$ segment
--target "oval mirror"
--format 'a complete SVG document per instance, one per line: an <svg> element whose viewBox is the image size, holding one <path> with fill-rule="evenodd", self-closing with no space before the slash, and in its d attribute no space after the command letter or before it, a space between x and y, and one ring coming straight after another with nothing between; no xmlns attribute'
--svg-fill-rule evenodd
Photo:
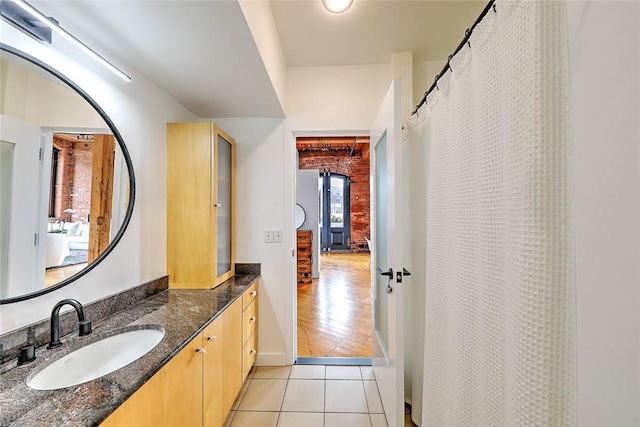
<svg viewBox="0 0 640 427"><path fill-rule="evenodd" d="M67 78L38 60L5 44L0 44L0 230L0 304L21 301L50 292L77 280L105 259L121 238L131 218L135 195L135 181L131 159L119 133L104 111L81 89Z"/></svg>
<svg viewBox="0 0 640 427"><path fill-rule="evenodd" d="M299 228L303 225L306 218L306 213L304 209L300 204L296 204L295 213L295 219L296 229L301 229Z"/></svg>

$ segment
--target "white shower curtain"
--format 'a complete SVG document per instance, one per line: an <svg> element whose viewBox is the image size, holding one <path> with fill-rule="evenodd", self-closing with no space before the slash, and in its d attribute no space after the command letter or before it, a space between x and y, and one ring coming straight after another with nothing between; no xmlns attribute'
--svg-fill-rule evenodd
<svg viewBox="0 0 640 427"><path fill-rule="evenodd" d="M474 31L469 43L451 61L451 72L446 73L419 112L409 122L409 138L422 144L426 165L426 241L424 350L422 400L421 425L432 427L469 426L566 426L575 424L575 360L574 291L572 241L572 195L568 101L567 37L565 3L552 1L497 1L495 13L492 9Z"/></svg>

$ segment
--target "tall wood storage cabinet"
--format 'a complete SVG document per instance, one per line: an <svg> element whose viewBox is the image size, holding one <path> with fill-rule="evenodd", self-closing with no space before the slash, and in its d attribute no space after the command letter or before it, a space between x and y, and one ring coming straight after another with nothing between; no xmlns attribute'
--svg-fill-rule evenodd
<svg viewBox="0 0 640 427"><path fill-rule="evenodd" d="M297 282L300 284L312 284L312 242L313 236L311 230L297 230Z"/></svg>
<svg viewBox="0 0 640 427"><path fill-rule="evenodd" d="M234 275L234 199L235 141L214 123L197 122L193 123L169 123L167 130L167 267L170 288L213 288Z"/></svg>

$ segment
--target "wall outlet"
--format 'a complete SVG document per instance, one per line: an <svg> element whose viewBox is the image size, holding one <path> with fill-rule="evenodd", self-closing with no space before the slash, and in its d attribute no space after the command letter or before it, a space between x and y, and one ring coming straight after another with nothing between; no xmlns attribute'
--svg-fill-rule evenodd
<svg viewBox="0 0 640 427"><path fill-rule="evenodd" d="M273 243L282 242L282 230L265 230L264 233L264 239L265 243Z"/></svg>

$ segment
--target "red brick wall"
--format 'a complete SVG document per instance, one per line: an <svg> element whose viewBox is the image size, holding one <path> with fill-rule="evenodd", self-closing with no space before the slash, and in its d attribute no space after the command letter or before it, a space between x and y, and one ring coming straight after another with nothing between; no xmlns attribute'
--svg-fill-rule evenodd
<svg viewBox="0 0 640 427"><path fill-rule="evenodd" d="M92 179L93 155L93 143L81 142L75 142L73 145L74 172L73 180L72 207L75 211L73 215L72 221L78 221L87 222L90 211Z"/></svg>
<svg viewBox="0 0 640 427"><path fill-rule="evenodd" d="M341 174L350 177L352 181L350 188L351 226L351 250L367 249L365 238L370 236L370 200L369 177L369 160L363 160L359 154L350 156L348 151L303 151L299 152L299 169L316 169L322 171L326 169L332 172Z"/></svg>
<svg viewBox="0 0 640 427"><path fill-rule="evenodd" d="M87 222L90 209L93 147L92 143L82 142L73 143L69 141L54 139L54 147L60 150L58 157L58 164L56 182L56 201L54 212L55 218L62 218L68 222L82 221ZM68 209L75 209L74 213L64 213Z"/></svg>

